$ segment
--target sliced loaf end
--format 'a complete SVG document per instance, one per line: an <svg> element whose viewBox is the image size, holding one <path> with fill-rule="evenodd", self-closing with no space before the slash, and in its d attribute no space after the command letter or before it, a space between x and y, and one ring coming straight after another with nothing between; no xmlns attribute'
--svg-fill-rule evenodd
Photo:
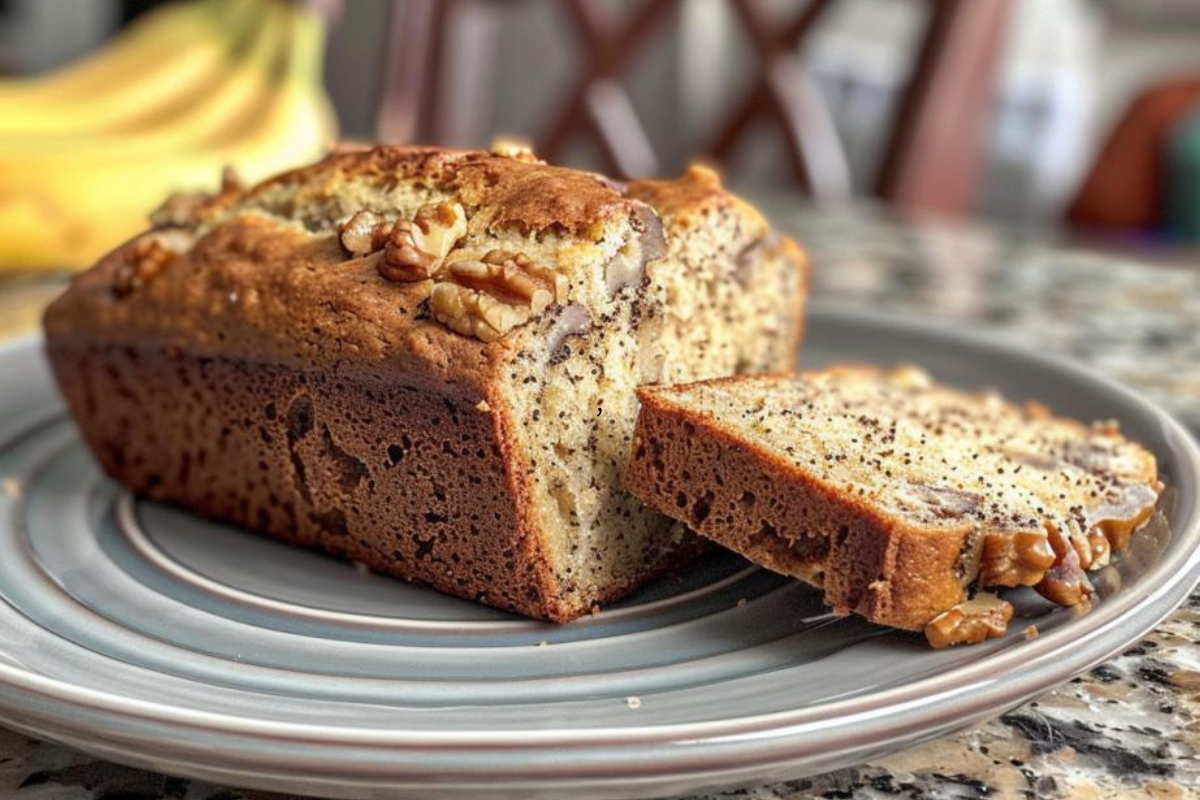
<svg viewBox="0 0 1200 800"><path fill-rule="evenodd" d="M1133 529L1150 517L1160 488L1153 455L1122 437L1112 423L1088 425L1052 416L1043 406L1010 404L993 393L968 394L938 385L917 368L843 367L791 376L749 377L638 391L642 403L627 478L629 489L651 506L770 569L798 577L824 589L826 602L840 613L858 613L877 623L919 631L964 600L972 587L1031 585L1060 605L1086 605L1093 591L1084 572L1107 564L1111 553L1125 548Z"/></svg>

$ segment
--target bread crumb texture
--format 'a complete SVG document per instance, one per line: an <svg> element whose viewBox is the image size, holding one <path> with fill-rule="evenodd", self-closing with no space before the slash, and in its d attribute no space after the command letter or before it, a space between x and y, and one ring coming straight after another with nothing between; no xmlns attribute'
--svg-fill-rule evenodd
<svg viewBox="0 0 1200 800"><path fill-rule="evenodd" d="M945 640L956 625L974 641L1002 632L1012 609L1003 600L986 607L967 599L967 587L1032 586L1054 602L1085 609L1094 591L1086 572L1108 564L1112 552L1124 550L1132 532L1152 514L1160 487L1152 454L1121 436L1114 422L1090 425L1055 417L1041 405L1010 403L993 392L965 393L938 385L919 369L843 367L789 377L739 378L640 390L643 406L634 444L628 485L649 504L764 565L824 587L827 602L841 613L857 612L879 623L921 631L939 614Z"/></svg>
<svg viewBox="0 0 1200 800"><path fill-rule="evenodd" d="M218 196L174 198L152 228L79 277L46 314L48 351L75 418L108 473L140 492L303 545L322 548L386 572L520 613L564 622L615 599L705 548L703 542L633 498L622 485L637 411L636 386L782 369L791 365L800 334L807 268L802 252L705 172L670 181L620 183L594 174L549 166L525 151L492 153L412 147L342 150L313 165L248 188L230 180Z"/></svg>

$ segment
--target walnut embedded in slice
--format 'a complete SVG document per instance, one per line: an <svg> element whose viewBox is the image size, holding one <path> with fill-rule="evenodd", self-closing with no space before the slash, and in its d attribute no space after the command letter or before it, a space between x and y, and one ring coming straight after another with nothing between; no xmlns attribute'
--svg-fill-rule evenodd
<svg viewBox="0 0 1200 800"><path fill-rule="evenodd" d="M567 281L565 276L553 270L535 265L526 255L493 249L480 260L461 260L449 263L437 274L430 298L430 309L435 319L460 334L472 336L486 342L494 341L516 327L543 313L553 303L564 303L567 296Z"/></svg>
<svg viewBox="0 0 1200 800"><path fill-rule="evenodd" d="M463 207L459 203L442 202L423 206L411 221L402 219L396 221L384 246L384 256L379 265L379 273L386 279L398 282L413 282L431 278L450 252L467 231L467 222Z"/></svg>
<svg viewBox="0 0 1200 800"><path fill-rule="evenodd" d="M1112 547L1106 535L1100 529L1094 528L1086 534L1087 550L1088 557L1085 561L1081 548L1076 548L1080 555L1081 565L1086 569L1098 569L1106 566L1111 562ZM1072 540L1073 546L1076 540Z"/></svg>
<svg viewBox="0 0 1200 800"><path fill-rule="evenodd" d="M1077 551L1066 534L1054 525L1048 525L1049 542L1056 555L1055 561L1035 588L1042 595L1058 605L1088 608L1094 589L1083 568Z"/></svg>
<svg viewBox="0 0 1200 800"><path fill-rule="evenodd" d="M1036 584L1041 580L1046 570L1055 563L1056 555L1050 544L1047 531L1022 531L1016 532L990 532L985 536L978 583L982 586L1000 586L1011 587Z"/></svg>
<svg viewBox="0 0 1200 800"><path fill-rule="evenodd" d="M1110 563L1112 551L1111 543L1101 529L1094 526L1089 530L1085 530L1086 518L1081 514L1066 520L1067 538L1078 559L1080 567L1084 570L1092 570L1102 568Z"/></svg>
<svg viewBox="0 0 1200 800"><path fill-rule="evenodd" d="M925 626L924 632L929 642L936 650L959 644L973 644L1004 635L1014 612L1012 605L992 594L982 593L975 597L959 604L937 616Z"/></svg>

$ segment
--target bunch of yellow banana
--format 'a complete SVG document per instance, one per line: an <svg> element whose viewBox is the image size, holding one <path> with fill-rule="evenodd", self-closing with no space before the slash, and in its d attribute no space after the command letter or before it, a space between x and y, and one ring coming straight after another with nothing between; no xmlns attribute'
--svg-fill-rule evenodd
<svg viewBox="0 0 1200 800"><path fill-rule="evenodd" d="M106 47L82 61L40 78L0 81L0 269L83 267L146 226L146 216L173 191L218 190L223 167L231 167L243 179L253 181L317 158L334 143L337 124L321 80L325 41L324 22L310 9L287 0L196 0L166 4L142 17Z"/></svg>

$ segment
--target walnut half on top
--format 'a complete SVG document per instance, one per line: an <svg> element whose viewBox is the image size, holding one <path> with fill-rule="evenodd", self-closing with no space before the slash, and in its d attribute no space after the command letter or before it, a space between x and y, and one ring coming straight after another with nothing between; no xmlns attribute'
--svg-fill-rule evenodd
<svg viewBox="0 0 1200 800"><path fill-rule="evenodd" d="M392 223L373 211L360 211L338 225L338 237L345 251L359 257L384 250L377 267L380 276L392 282L411 283L431 280L430 309L435 320L458 333L491 342L542 313L553 303L566 303L568 278L556 270L536 264L524 254L494 248L480 258L447 259L467 234L467 218L461 203L446 201L422 206L410 221L402 217Z"/></svg>
<svg viewBox="0 0 1200 800"><path fill-rule="evenodd" d="M446 201L436 204L428 204L419 209L411 221L402 218L396 221L384 248L384 256L378 267L381 276L388 280L400 282L413 282L427 279L433 276L452 250L467 232L467 222L463 206Z"/></svg>
<svg viewBox="0 0 1200 800"><path fill-rule="evenodd" d="M383 250L383 257L378 266L379 274L387 280L398 282L413 282L429 279L442 264L450 252L467 233L466 212L458 202L443 201L439 203L422 206L410 221L402 217L393 221L374 211L361 210L338 225L338 240L349 254L360 257Z"/></svg>
<svg viewBox="0 0 1200 800"><path fill-rule="evenodd" d="M525 255L493 249L480 260L461 260L449 263L436 277L430 298L430 307L435 319L456 332L490 342L541 313L552 303L565 303L567 298L567 278L559 272L535 264Z"/></svg>

